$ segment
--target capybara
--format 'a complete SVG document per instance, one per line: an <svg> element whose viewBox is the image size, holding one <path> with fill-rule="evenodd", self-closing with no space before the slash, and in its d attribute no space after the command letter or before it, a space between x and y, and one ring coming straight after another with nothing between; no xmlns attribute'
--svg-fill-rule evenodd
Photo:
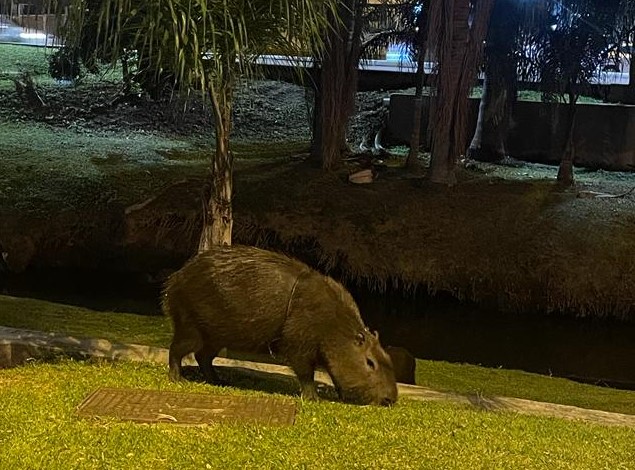
<svg viewBox="0 0 635 470"><path fill-rule="evenodd" d="M330 375L341 399L351 403L389 405L397 400L397 389L391 359L381 346L377 334L369 332L361 319L358 308L351 295L341 284L298 261L283 255L252 247L235 245L215 248L197 255L181 269L169 277L165 285L162 304L164 313L172 318L174 334L169 353L169 375L172 380L180 380L182 357L194 351L201 372L209 381L218 381L211 362L222 348L245 352L272 351L295 372L301 384L303 397L310 399L318 398L313 374L317 366L324 367Z"/></svg>
<svg viewBox="0 0 635 470"><path fill-rule="evenodd" d="M416 362L414 357L406 348L391 346L386 346L385 350L391 358L396 381L402 383L416 385L415 376Z"/></svg>

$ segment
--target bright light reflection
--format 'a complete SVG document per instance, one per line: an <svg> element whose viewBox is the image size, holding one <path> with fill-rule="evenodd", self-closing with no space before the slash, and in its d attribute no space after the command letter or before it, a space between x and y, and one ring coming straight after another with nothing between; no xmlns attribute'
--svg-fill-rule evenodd
<svg viewBox="0 0 635 470"><path fill-rule="evenodd" d="M46 34L42 33L20 33L20 37L24 39L44 39L46 38Z"/></svg>

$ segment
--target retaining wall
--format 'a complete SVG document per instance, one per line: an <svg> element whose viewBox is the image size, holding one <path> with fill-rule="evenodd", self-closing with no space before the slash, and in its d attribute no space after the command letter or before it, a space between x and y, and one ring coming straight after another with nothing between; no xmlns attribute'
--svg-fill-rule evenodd
<svg viewBox="0 0 635 470"><path fill-rule="evenodd" d="M574 141L576 145L575 166L612 170L635 171L635 105L597 104L578 104ZM512 127L507 140L508 155L517 159L541 163L558 164L563 149L566 133L566 105L550 104L525 101L518 101L514 107ZM386 135L395 142L405 143L409 141L413 123L413 107L414 95L404 94L392 94L389 100L389 116ZM475 128L478 113L479 99L470 99L468 135L472 135ZM422 108L422 135L424 143L427 147L425 140L428 121L429 99L425 98Z"/></svg>

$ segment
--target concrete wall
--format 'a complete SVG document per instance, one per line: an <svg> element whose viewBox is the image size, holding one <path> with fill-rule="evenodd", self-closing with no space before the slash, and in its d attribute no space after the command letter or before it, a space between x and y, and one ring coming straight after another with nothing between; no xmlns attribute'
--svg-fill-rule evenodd
<svg viewBox="0 0 635 470"><path fill-rule="evenodd" d="M575 165L579 166L615 170L635 171L635 106L607 104L578 104L574 140L576 147ZM535 162L557 164L560 159L566 133L566 106L523 101L519 101L514 108L512 128L508 137L507 146L510 157ZM395 142L407 143L411 132L413 119L413 95L394 94L390 96L387 136ZM476 126L479 99L470 99L470 105L468 134L470 138ZM422 135L425 141L428 120L429 100L425 99L423 107L422 126Z"/></svg>
<svg viewBox="0 0 635 470"><path fill-rule="evenodd" d="M57 36L59 32L60 25L65 22L65 18L59 18L52 14L40 14L38 15L22 15L14 17L13 20L18 24L24 28L31 31L40 31Z"/></svg>

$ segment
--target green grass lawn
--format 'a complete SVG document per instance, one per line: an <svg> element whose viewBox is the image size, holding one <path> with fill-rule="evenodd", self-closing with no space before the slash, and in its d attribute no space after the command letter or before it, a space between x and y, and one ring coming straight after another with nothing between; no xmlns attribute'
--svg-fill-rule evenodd
<svg viewBox="0 0 635 470"><path fill-rule="evenodd" d="M635 392L620 390L577 383L569 380L519 371L487 368L472 365L423 360L417 360L417 384L435 389L468 394L480 394L486 396L507 396L579 406L586 408L635 414ZM68 334L74 336L104 338L114 342L143 344L167 348L171 339L171 328L169 320L162 316L149 316L108 312L98 312L78 307L31 299L0 296L0 325Z"/></svg>
<svg viewBox="0 0 635 470"><path fill-rule="evenodd" d="M37 47L21 45L4 44L0 43L0 90L8 88L13 88L13 82L9 79L19 74L27 74L32 77L37 85L50 85L56 82L49 74L49 59L58 49L54 47ZM119 80L121 77L121 71L118 67L113 68L104 66L100 67L99 72L95 74L88 73L82 65L81 70L81 83L88 83L103 80Z"/></svg>
<svg viewBox="0 0 635 470"><path fill-rule="evenodd" d="M195 383L173 384L167 380L166 367L142 363L87 363L63 361L53 364L33 364L0 372L0 429L1 467L9 469L222 469L233 468L284 469L288 468L479 469L632 469L635 452L635 429L608 427L551 418L540 418L505 412L491 413L456 404L403 400L391 408L363 407L323 401L316 403L298 401L299 409L294 426L282 428L235 424L222 424L199 427L181 427L169 424L143 425L106 418L88 419L77 417L74 410L86 396L99 387L126 387L259 396L264 393L209 386Z"/></svg>
<svg viewBox="0 0 635 470"><path fill-rule="evenodd" d="M12 86L12 82L6 79L18 73L27 73L36 78L44 80L50 80L48 73L48 61L47 59L54 50L46 48L0 44L0 88Z"/></svg>

